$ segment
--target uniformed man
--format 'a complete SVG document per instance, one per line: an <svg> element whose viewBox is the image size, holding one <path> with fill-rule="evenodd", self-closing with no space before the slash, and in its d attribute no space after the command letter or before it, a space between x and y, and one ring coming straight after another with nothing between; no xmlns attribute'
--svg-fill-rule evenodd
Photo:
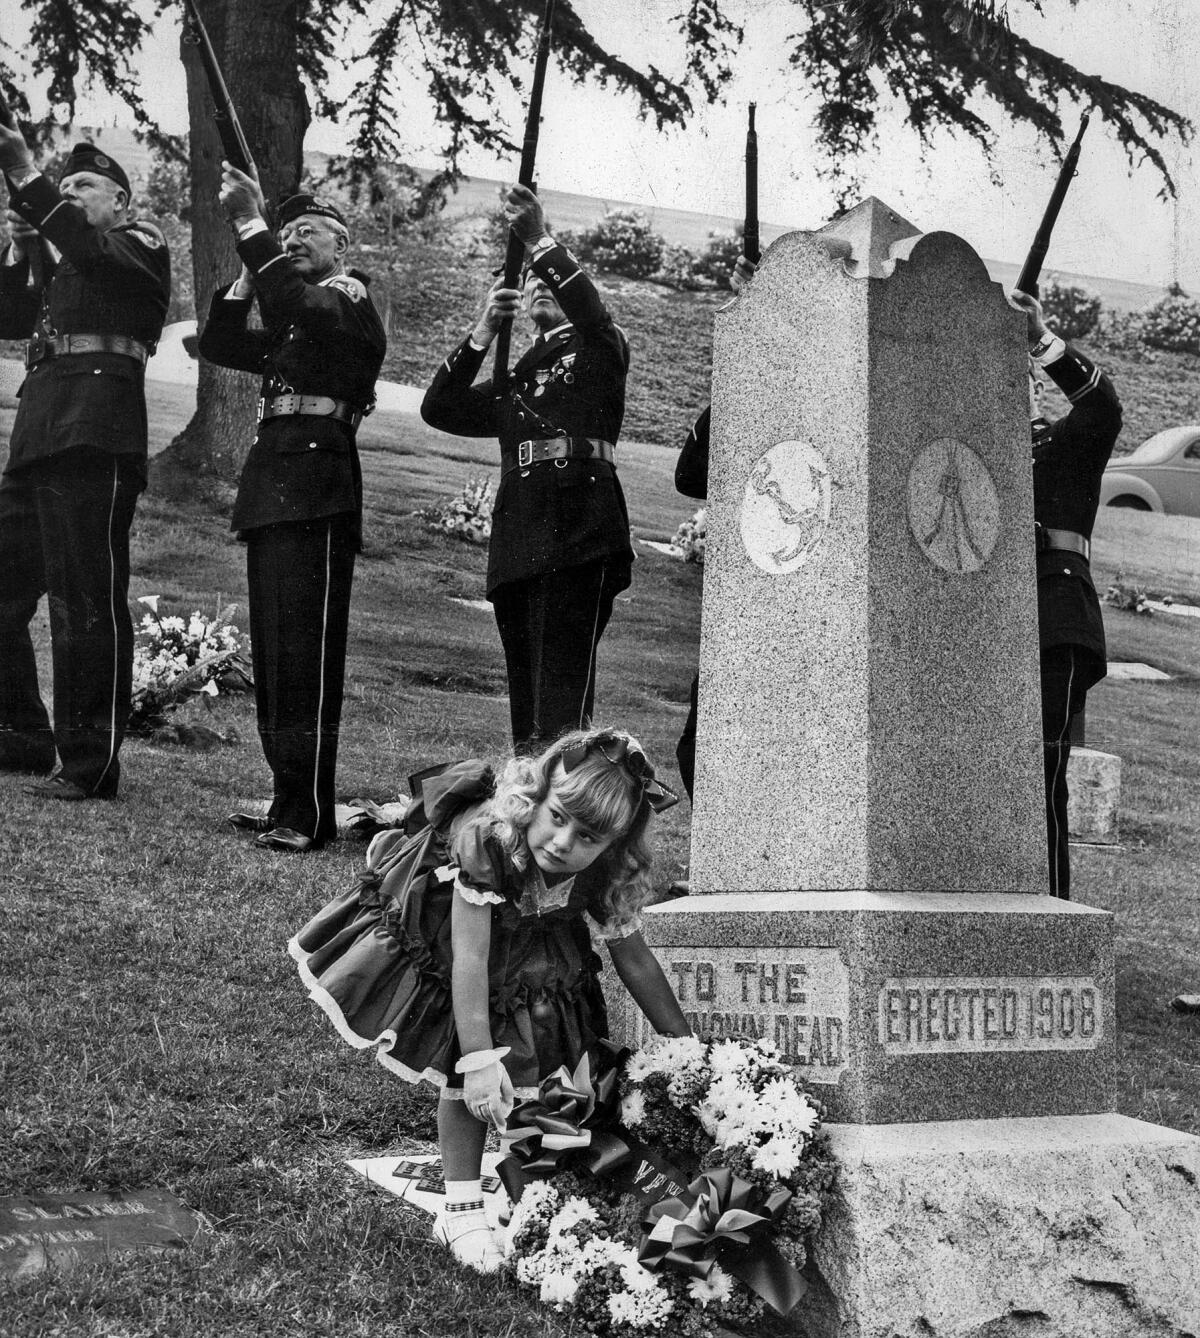
<svg viewBox="0 0 1200 1338"><path fill-rule="evenodd" d="M56 186L37 170L20 132L0 125L0 165L9 183L11 242L0 262L0 337L28 339L24 381L0 489L0 769L39 773L54 772L25 788L38 799L111 799L118 793L119 754L131 700L133 631L128 608L129 534L138 495L147 483L147 436L144 369L161 333L170 295L170 263L163 237L153 225L130 218L131 183L119 164L88 142L73 146ZM48 592L53 659L53 729L40 696L29 625L43 592Z"/></svg>
<svg viewBox="0 0 1200 1338"><path fill-rule="evenodd" d="M528 268L521 291L494 284L477 325L439 369L423 401L422 418L434 428L464 436L498 436L501 450L501 478L494 505L487 584L506 658L513 740L518 750L532 752L567 729L587 725L593 710L597 645L609 620L615 595L629 585L633 557L626 506L616 471L615 448L624 414L628 345L596 290L573 256L547 232L540 202L532 191L518 184L508 191L504 208L513 229L526 245ZM523 309L538 335L499 391L490 380L473 384L501 322Z"/></svg>
<svg viewBox="0 0 1200 1338"><path fill-rule="evenodd" d="M1100 606L1090 569L1090 539L1099 501L1101 479L1122 425L1121 405L1111 381L1093 363L1047 328L1039 301L1017 290L1011 301L1026 314L1031 361L1030 389L1045 784L1050 892L1057 897L1069 898L1068 794L1067 779L1072 719L1084 708L1087 690L1106 675L1106 644ZM1042 413L1042 382L1036 373L1045 370L1073 406L1067 415L1051 423Z"/></svg>
<svg viewBox="0 0 1200 1338"><path fill-rule="evenodd" d="M370 408L387 341L382 324L361 278L346 271L349 232L340 210L319 195L297 194L280 205L277 237L268 227L262 193L254 180L225 163L219 198L236 231L243 271L232 287L215 293L198 350L214 363L262 376L259 424L241 476L231 527L247 542L250 626L259 734L274 780L274 799L266 816L236 812L228 819L234 826L255 831L258 846L300 853L317 849L336 837L334 785L353 569L360 542L362 489L355 430ZM265 329L247 328L252 301L256 296Z"/></svg>

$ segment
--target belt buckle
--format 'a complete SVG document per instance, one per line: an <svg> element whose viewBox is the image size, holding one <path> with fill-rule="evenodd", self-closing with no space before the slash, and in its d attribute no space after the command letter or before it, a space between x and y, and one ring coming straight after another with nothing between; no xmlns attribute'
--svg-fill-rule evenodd
<svg viewBox="0 0 1200 1338"><path fill-rule="evenodd" d="M263 420L267 402L265 397L258 398L256 421L261 423Z"/></svg>
<svg viewBox="0 0 1200 1338"><path fill-rule="evenodd" d="M533 441L527 441L519 444L517 452L517 465L521 468L527 467L531 465L533 461Z"/></svg>

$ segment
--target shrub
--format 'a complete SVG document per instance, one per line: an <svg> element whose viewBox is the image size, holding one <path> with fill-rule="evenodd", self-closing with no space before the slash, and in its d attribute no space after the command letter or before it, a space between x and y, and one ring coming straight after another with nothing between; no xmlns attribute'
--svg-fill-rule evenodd
<svg viewBox="0 0 1200 1338"><path fill-rule="evenodd" d="M691 291L708 287L708 282L698 273L699 259L687 246L668 243L664 245L661 263L655 278L674 288Z"/></svg>
<svg viewBox="0 0 1200 1338"><path fill-rule="evenodd" d="M1041 302L1046 320L1050 327L1064 339L1071 341L1083 338L1090 334L1096 326L1101 314L1102 306L1100 299L1085 288L1075 285L1061 284L1051 277L1042 287Z"/></svg>
<svg viewBox="0 0 1200 1338"><path fill-rule="evenodd" d="M646 278L656 273L661 265L665 243L663 238L653 230L645 213L635 209L613 209L609 208L596 226L583 232L577 239L576 253L582 262L591 264L600 269L632 278Z"/></svg>
<svg viewBox="0 0 1200 1338"><path fill-rule="evenodd" d="M1091 336L1093 342L1107 349L1138 356L1143 360L1153 361L1156 355L1146 349L1144 341L1146 319L1144 314L1135 312L1120 312L1110 309L1103 309Z"/></svg>
<svg viewBox="0 0 1200 1338"><path fill-rule="evenodd" d="M710 230L707 247L696 263L696 274L720 288L730 289L730 278L738 258L742 254L743 234L740 228L732 233L718 233Z"/></svg>
<svg viewBox="0 0 1200 1338"><path fill-rule="evenodd" d="M1150 346L1168 351L1200 354L1200 303L1181 294L1169 294L1144 312L1143 341Z"/></svg>

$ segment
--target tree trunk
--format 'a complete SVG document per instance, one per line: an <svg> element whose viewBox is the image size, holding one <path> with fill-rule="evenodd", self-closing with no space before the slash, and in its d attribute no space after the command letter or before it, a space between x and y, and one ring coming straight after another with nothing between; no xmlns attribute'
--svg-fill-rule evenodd
<svg viewBox="0 0 1200 1338"><path fill-rule="evenodd" d="M298 0L196 0L258 170L266 199L272 203L295 191L301 178L303 139L311 116L300 78L296 36ZM212 117L213 101L196 46L184 42L180 46L186 74L189 112L192 219L192 258L196 311L201 326L206 319L212 293L234 281L240 269L229 226L217 200L223 149ZM228 481L236 478L252 439L258 382L253 376L220 368L200 360L196 412L184 430L153 463L156 478L205 475Z"/></svg>

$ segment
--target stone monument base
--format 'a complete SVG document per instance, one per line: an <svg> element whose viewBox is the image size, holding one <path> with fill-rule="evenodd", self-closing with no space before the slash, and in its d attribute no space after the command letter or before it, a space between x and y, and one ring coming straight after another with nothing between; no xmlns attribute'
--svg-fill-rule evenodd
<svg viewBox="0 0 1200 1338"><path fill-rule="evenodd" d="M1117 1115L827 1127L841 1165L837 1195L807 1268L811 1289L795 1314L805 1338L1196 1338L1200 1324L1200 1138Z"/></svg>

